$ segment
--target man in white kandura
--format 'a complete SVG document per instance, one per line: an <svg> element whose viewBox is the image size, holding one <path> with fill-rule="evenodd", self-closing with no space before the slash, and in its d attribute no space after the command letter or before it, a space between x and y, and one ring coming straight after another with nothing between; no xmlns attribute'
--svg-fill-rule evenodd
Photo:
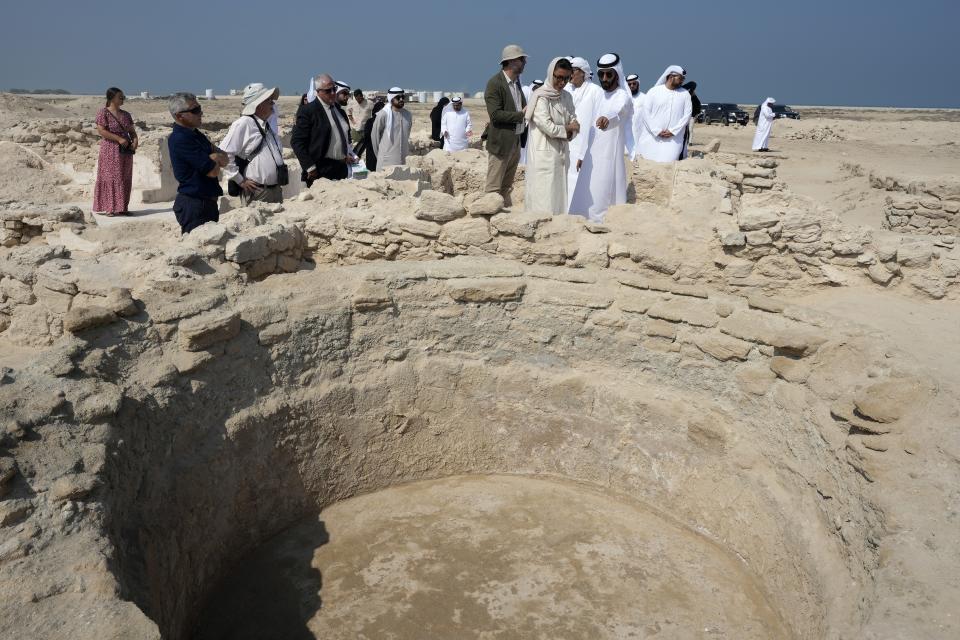
<svg viewBox="0 0 960 640"><path fill-rule="evenodd" d="M372 148L377 158L377 169L380 170L385 167L404 164L409 150L409 140L412 123L412 115L404 108L405 102L404 91L398 87L392 87L388 93L389 105L378 113L374 122L371 137Z"/></svg>
<svg viewBox="0 0 960 640"><path fill-rule="evenodd" d="M526 178L525 210L558 214L566 213L567 203L566 185L569 162L569 141L576 136L580 128L574 108L571 94L563 90L572 75L572 67L566 58L555 58L547 68L547 83L534 91L525 112L529 133Z"/></svg>
<svg viewBox="0 0 960 640"><path fill-rule="evenodd" d="M614 53L607 53L599 59L597 72L603 93L596 106L595 119L589 129L589 137L586 154L583 159L569 209L570 214L586 215L592 222L602 222L609 206L625 203L627 186L625 152L632 135L630 130L632 126L633 105L623 72L620 56Z"/></svg>
<svg viewBox="0 0 960 640"><path fill-rule="evenodd" d="M655 85L646 94L643 107L641 138L638 143L639 153L645 159L660 162L672 162L680 159L683 149L684 133L692 113L692 102L689 93L681 88L685 75L684 68L674 65L667 68Z"/></svg>
<svg viewBox="0 0 960 640"><path fill-rule="evenodd" d="M775 115L771 107L775 102L774 98L768 97L761 105L756 123L756 130L752 145L752 151L758 151L765 152L769 151L768 145L773 123L775 119Z"/></svg>
<svg viewBox="0 0 960 640"><path fill-rule="evenodd" d="M282 186L287 183L281 179L279 166L285 174L282 143L268 122L280 93L277 88L266 88L260 83L247 85L243 97L242 117L233 122L219 147L227 155L228 163L223 171L224 176L235 184L230 190L231 195L239 194L241 206L257 201L276 203L283 201Z"/></svg>
<svg viewBox="0 0 960 640"><path fill-rule="evenodd" d="M596 120L595 111L598 104L603 95L603 90L597 85L588 80L592 72L589 63L582 57L572 57L571 62L573 69L573 75L570 83L565 88L572 96L578 122L581 123L581 133L571 141L569 146L570 160L567 183L568 211L579 174L579 168L585 155L591 131Z"/></svg>
<svg viewBox="0 0 960 640"><path fill-rule="evenodd" d="M451 99L450 109L444 109L441 121L441 136L445 139L443 149L448 152L454 152L468 148L470 135L472 135L472 123L468 111L464 108L462 98L458 96Z"/></svg>
<svg viewBox="0 0 960 640"><path fill-rule="evenodd" d="M642 131L643 106L645 95L640 89L639 79L636 74L631 74L627 76L627 85L630 90L634 108L632 123L633 145L628 151L631 160L634 160L639 153L639 142Z"/></svg>

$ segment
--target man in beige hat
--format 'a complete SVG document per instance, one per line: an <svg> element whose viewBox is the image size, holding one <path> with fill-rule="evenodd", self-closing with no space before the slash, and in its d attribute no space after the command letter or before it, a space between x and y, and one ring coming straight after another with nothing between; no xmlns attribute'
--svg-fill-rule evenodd
<svg viewBox="0 0 960 640"><path fill-rule="evenodd" d="M230 195L239 197L241 205L246 205L254 201L273 202L283 202L282 187L287 183L286 166L283 161L282 144L269 122L275 102L279 96L278 88L265 88L262 84L254 83L244 89L242 115L233 123L220 145L221 150L227 154L228 163L223 172L228 181Z"/></svg>
<svg viewBox="0 0 960 640"><path fill-rule="evenodd" d="M519 83L519 78L524 69L527 56L519 45L508 45L503 50L501 57L501 70L488 81L484 94L484 98L490 121L487 136L488 166L485 192L500 192L507 206L511 206L511 192L520 155L520 150L525 142L526 132L524 112L526 101Z"/></svg>

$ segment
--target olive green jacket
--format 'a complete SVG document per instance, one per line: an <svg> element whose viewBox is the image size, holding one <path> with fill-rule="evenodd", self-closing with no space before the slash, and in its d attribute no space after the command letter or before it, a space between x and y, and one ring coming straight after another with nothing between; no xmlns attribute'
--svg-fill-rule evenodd
<svg viewBox="0 0 960 640"><path fill-rule="evenodd" d="M484 94L484 98L490 122L488 127L486 148L489 153L499 156L507 155L514 149L517 142L516 125L524 122L524 110L526 106L526 101L522 89L518 86L521 102L521 110L516 111L506 78L501 70L488 80ZM521 145L526 141L526 130L521 137Z"/></svg>

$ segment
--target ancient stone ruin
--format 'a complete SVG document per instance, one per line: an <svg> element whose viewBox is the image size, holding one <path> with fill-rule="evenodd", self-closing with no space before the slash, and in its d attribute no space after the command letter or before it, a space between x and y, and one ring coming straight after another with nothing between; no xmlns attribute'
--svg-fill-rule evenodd
<svg viewBox="0 0 960 640"><path fill-rule="evenodd" d="M235 209L179 240L172 220L101 227L69 209L5 210L0 272L0 333L6 345L0 388L0 611L5 637L95 639L266 637L263 625L285 637L497 637L939 638L951 637L958 621L944 618L956 601L957 396L916 358L863 328L794 301L800 293L857 282L925 298L956 298L960 259L952 244L906 238L882 242L795 193L777 176L777 161L716 152L672 166L642 164L633 171L629 204L612 209L601 226L578 218L504 210L500 196L481 194L483 154L471 149L451 156L437 150L362 182L321 182L284 204ZM62 144L29 129L31 144Z"/></svg>

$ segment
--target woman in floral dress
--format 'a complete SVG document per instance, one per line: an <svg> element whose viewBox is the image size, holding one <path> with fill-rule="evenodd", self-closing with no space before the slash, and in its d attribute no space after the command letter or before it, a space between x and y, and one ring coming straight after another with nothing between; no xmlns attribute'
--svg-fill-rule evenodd
<svg viewBox="0 0 960 640"><path fill-rule="evenodd" d="M120 108L125 99L124 93L118 88L112 87L106 91L106 106L98 111L96 118L97 129L101 138L93 207L94 212L103 212L106 216L127 215L132 186L133 153L121 153L121 149L135 151L138 145L138 139L131 115Z"/></svg>

